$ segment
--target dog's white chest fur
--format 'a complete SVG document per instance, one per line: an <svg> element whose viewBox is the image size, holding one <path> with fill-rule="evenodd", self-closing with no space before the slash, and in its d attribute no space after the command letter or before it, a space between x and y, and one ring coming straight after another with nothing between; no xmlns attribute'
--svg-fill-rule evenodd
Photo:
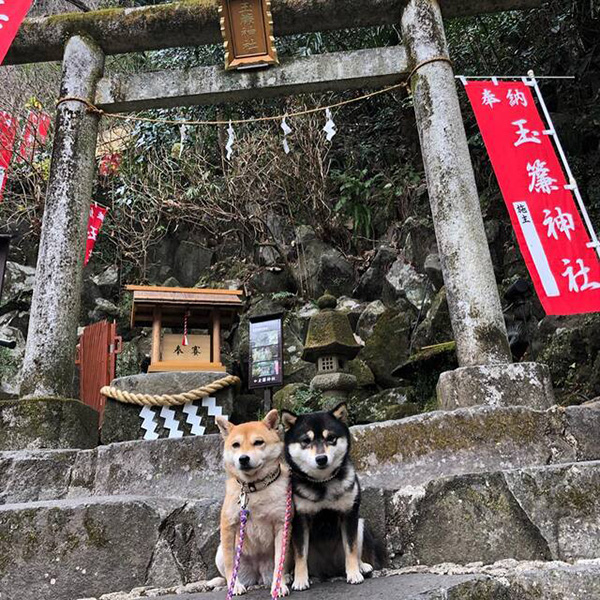
<svg viewBox="0 0 600 600"><path fill-rule="evenodd" d="M278 480L262 490L250 493L247 508L249 512L239 577L240 581L245 585L251 585L257 583L271 584L272 574L274 566L275 538L277 532L282 529L285 517L288 483L288 477L282 473ZM231 503L226 510L227 519L238 528L240 519L240 506L236 503Z"/></svg>
<svg viewBox="0 0 600 600"><path fill-rule="evenodd" d="M358 491L354 469L349 469L345 477L340 480L332 480L326 484L324 497L317 493L311 486L301 483L298 484L294 498L295 507L298 513L303 514L315 514L323 510L331 510L343 513L348 513L353 507Z"/></svg>

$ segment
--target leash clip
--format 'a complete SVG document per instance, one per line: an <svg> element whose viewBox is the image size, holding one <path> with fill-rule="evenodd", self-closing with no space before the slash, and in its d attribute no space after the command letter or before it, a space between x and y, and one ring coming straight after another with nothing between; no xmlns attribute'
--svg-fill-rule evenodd
<svg viewBox="0 0 600 600"><path fill-rule="evenodd" d="M240 493L238 502L240 505L241 510L245 510L247 508L249 500L249 493L244 490L243 489Z"/></svg>

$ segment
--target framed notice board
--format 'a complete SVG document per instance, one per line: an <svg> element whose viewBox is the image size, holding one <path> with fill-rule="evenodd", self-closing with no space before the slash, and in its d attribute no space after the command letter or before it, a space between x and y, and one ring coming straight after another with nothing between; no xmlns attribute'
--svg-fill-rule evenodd
<svg viewBox="0 0 600 600"><path fill-rule="evenodd" d="M272 387L283 384L283 345L282 314L257 317L250 320L249 340L250 350L249 373L249 389Z"/></svg>

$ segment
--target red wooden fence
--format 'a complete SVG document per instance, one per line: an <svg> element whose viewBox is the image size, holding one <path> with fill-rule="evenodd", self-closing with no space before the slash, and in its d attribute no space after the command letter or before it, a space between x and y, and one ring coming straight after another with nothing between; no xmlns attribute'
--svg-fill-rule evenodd
<svg viewBox="0 0 600 600"><path fill-rule="evenodd" d="M106 321L101 321L85 328L79 340L76 363L80 368L80 398L85 404L90 406L99 412L101 425L104 411L105 398L99 393L102 387L109 384L115 378L116 354L121 353L122 338L116 335L116 323L110 323Z"/></svg>

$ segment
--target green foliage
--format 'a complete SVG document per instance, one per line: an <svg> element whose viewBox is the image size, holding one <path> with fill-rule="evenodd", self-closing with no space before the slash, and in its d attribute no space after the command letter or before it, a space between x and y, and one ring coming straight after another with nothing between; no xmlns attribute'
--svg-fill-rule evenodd
<svg viewBox="0 0 600 600"><path fill-rule="evenodd" d="M297 390L291 398L292 402L290 410L296 414L308 414L308 413L320 410L322 402L322 396L321 392L308 388L310 389L305 389Z"/></svg>
<svg viewBox="0 0 600 600"><path fill-rule="evenodd" d="M363 169L357 174L335 171L331 174L334 180L339 185L340 198L333 210L353 220L354 235L362 234L366 237L370 237L372 232L372 223L373 219L371 203L377 191L377 185L382 179L382 174L377 174L369 178L367 169Z"/></svg>
<svg viewBox="0 0 600 600"><path fill-rule="evenodd" d="M278 301L296 297L296 294L286 291L280 291L271 294L271 299L274 301Z"/></svg>

